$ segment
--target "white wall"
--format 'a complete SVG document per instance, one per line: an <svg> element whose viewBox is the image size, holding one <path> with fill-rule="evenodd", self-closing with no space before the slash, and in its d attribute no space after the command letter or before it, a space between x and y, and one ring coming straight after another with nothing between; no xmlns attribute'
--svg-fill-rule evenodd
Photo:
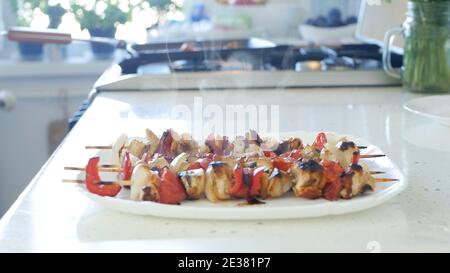
<svg viewBox="0 0 450 273"><path fill-rule="evenodd" d="M12 92L17 98L16 107L10 112L0 112L0 149L1 153L0 164L0 218L37 173L45 162L54 148L63 137L66 130L67 120L72 115L87 96L98 76L67 78L60 77L42 78L4 78L0 78L0 89L6 89Z"/></svg>

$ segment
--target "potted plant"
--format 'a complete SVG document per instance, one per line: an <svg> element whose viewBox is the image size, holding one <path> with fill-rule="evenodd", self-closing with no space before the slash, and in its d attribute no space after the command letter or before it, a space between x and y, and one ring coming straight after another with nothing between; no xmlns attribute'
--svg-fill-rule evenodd
<svg viewBox="0 0 450 273"><path fill-rule="evenodd" d="M59 3L55 5L48 5L46 8L46 13L49 18L49 23L48 27L51 29L57 29L62 22L62 18L67 12L65 8L63 8ZM52 61L59 61L67 57L67 45L49 44L46 47L45 55Z"/></svg>
<svg viewBox="0 0 450 273"><path fill-rule="evenodd" d="M30 27L34 15L36 10L45 11L46 9L47 3L46 1L32 0L10 0L12 10L16 16L16 25L23 27ZM41 60L43 57L43 44L41 43L19 42L18 46L22 59L27 60Z"/></svg>
<svg viewBox="0 0 450 273"><path fill-rule="evenodd" d="M393 35L402 34L404 41L404 45L403 66L402 73L391 68L388 61L389 59L385 57L385 68L389 74L402 79L405 88L411 92L430 93L439 93L450 92L450 0L409 0L408 5L407 18L402 27L390 30L386 36L385 56L389 56L388 53Z"/></svg>
<svg viewBox="0 0 450 273"><path fill-rule="evenodd" d="M91 36L113 38L115 35L117 25L127 22L131 16L131 9L123 10L119 7L118 1L110 0L94 0L89 2L89 6L78 4L78 0L71 3L71 10L74 14L82 29L87 29ZM109 58L113 55L115 48L111 45L92 42L91 47L95 57L99 59L104 59Z"/></svg>
<svg viewBox="0 0 450 273"><path fill-rule="evenodd" d="M62 18L66 12L66 10L59 4L55 4L57 5L48 5L46 8L46 13L49 17L50 22L49 23L49 28L57 29L60 24L61 24Z"/></svg>

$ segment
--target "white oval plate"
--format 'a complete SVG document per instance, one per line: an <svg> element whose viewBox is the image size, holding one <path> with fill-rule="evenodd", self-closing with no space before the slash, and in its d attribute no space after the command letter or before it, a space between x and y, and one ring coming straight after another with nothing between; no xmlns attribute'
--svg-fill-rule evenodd
<svg viewBox="0 0 450 273"><path fill-rule="evenodd" d="M323 199L317 200L311 200L296 198L291 192L282 197L277 199L265 200L265 205L237 206L244 201L233 200L216 203L212 203L206 200L186 201L179 205L168 205L151 202L136 202L128 199L129 191L124 188L116 198L104 197L88 192L84 186L80 187L82 193L105 208L132 214L147 215L171 218L228 220L275 219L302 218L344 214L363 210L380 205L394 197L406 188L407 182L398 167L387 157L363 160L371 170L382 171L387 173L376 177L386 177L400 179L396 182L384 183L378 183L374 192L365 194L349 200L340 200L332 202ZM379 148L359 139L352 138L360 145L369 146L364 150L364 154L384 154ZM295 134L285 134L299 137L306 143L312 143L315 133L300 132Z"/></svg>
<svg viewBox="0 0 450 273"><path fill-rule="evenodd" d="M405 103L404 108L409 111L416 114L430 118L440 123L445 125L450 126L450 95L441 95L437 96L430 96L414 99Z"/></svg>

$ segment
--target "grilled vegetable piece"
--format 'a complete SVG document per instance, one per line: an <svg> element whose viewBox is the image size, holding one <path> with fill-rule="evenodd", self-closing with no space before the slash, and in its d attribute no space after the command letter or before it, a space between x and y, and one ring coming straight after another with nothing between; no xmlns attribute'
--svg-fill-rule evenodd
<svg viewBox="0 0 450 273"><path fill-rule="evenodd" d="M279 157L272 159L272 163L274 167L285 172L288 172L290 168L294 165L292 161L286 158Z"/></svg>
<svg viewBox="0 0 450 273"><path fill-rule="evenodd" d="M173 130L171 129L167 129L163 134L159 142L158 148L156 149L156 153L157 153L171 160L177 155L176 153L178 142L180 138L178 134Z"/></svg>
<svg viewBox="0 0 450 273"><path fill-rule="evenodd" d="M133 165L133 163L131 160L131 156L128 151L126 151L124 156L124 160L121 163L121 168L124 170L118 174L118 178L121 180L131 180L133 169L136 164Z"/></svg>
<svg viewBox="0 0 450 273"><path fill-rule="evenodd" d="M233 148L234 148L232 144L226 136L220 137L222 136L214 136L214 134L210 134L207 138L205 142L205 145L209 148L210 152L216 155L222 156L223 155L229 155L233 152Z"/></svg>
<svg viewBox="0 0 450 273"><path fill-rule="evenodd" d="M198 151L199 147L197 142L193 139L191 135L187 133L183 133L179 138L180 139L174 139L176 140L176 144L175 149L176 154L185 153L189 155L196 154Z"/></svg>
<svg viewBox="0 0 450 273"><path fill-rule="evenodd" d="M338 162L323 160L321 164L324 170L324 177L323 175L324 180L323 197L330 201L335 201L339 199L339 194L342 188L342 181L341 177L344 170Z"/></svg>
<svg viewBox="0 0 450 273"><path fill-rule="evenodd" d="M324 147L324 146L328 141L327 142L327 137L325 133L321 132L316 136L316 138L313 144L312 145L316 150L321 151Z"/></svg>
<svg viewBox="0 0 450 273"><path fill-rule="evenodd" d="M183 152L176 157L174 159L170 164L171 169L176 173L187 170L189 166L188 159L189 155Z"/></svg>
<svg viewBox="0 0 450 273"><path fill-rule="evenodd" d="M206 180L205 175L203 169L199 168L201 169L197 169L180 172L178 175L186 191L188 198L188 199L193 200L200 199L204 194L205 190L205 186Z"/></svg>
<svg viewBox="0 0 450 273"><path fill-rule="evenodd" d="M126 144L128 140L128 136L125 134L123 134L119 136L114 143L113 143L111 152L112 154L112 164L119 165L120 165L122 161L121 158L122 151Z"/></svg>
<svg viewBox="0 0 450 273"><path fill-rule="evenodd" d="M205 171L206 171L209 165L212 161L210 158L201 158L196 161L191 163L190 163L187 170L192 170L201 168L202 169Z"/></svg>
<svg viewBox="0 0 450 273"><path fill-rule="evenodd" d="M212 202L216 202L220 200L227 200L231 198L230 191L235 182L232 170L225 162L211 162L206 172L206 179L205 194L208 199Z"/></svg>
<svg viewBox="0 0 450 273"><path fill-rule="evenodd" d="M92 157L88 162L86 168L86 172L85 185L89 192L102 196L106 196L113 197L117 195L120 191L122 187L118 183L114 183L106 185L104 184L100 184L101 179L99 175L98 164L101 158L97 157Z"/></svg>
<svg viewBox="0 0 450 273"><path fill-rule="evenodd" d="M293 177L293 191L295 196L310 199L316 199L321 197L323 188L325 184L323 179L324 175L323 168L317 161L311 159L306 162L301 163L291 168L291 172Z"/></svg>
<svg viewBox="0 0 450 273"><path fill-rule="evenodd" d="M165 168L162 173L160 182L158 186L159 198L159 202L165 204L179 204L187 198L187 194L183 185L176 175L169 168Z"/></svg>
<svg viewBox="0 0 450 273"><path fill-rule="evenodd" d="M160 140L159 139L154 132L149 129L146 129L145 131L147 142L148 140L149 147L147 152L150 158L151 158L156 151L159 145Z"/></svg>

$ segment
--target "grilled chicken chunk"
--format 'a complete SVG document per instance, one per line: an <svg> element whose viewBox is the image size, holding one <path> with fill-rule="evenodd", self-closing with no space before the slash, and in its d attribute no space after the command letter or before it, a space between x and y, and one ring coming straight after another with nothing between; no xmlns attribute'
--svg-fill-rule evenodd
<svg viewBox="0 0 450 273"><path fill-rule="evenodd" d="M220 200L227 200L231 198L230 194L230 190L234 182L233 172L231 167L227 164L223 162L216 162L211 162L206 172L206 177L205 194L208 199L212 202L216 202Z"/></svg>
<svg viewBox="0 0 450 273"><path fill-rule="evenodd" d="M274 168L271 173L270 176L268 175L263 176L261 184L261 194L260 194L263 199L276 198L281 196L287 192L291 189L291 179L289 175L285 172Z"/></svg>
<svg viewBox="0 0 450 273"><path fill-rule="evenodd" d="M237 159L235 157L229 156L218 156L214 157L215 161L218 161L226 163L229 167L233 169L236 165L237 163Z"/></svg>
<svg viewBox="0 0 450 273"><path fill-rule="evenodd" d="M152 161L148 163L150 169L154 169L161 170L166 167L171 168L170 164L168 162L163 156L157 158L152 160Z"/></svg>
<svg viewBox="0 0 450 273"><path fill-rule="evenodd" d="M306 198L311 199L316 199L322 197L322 191L325 186L323 176L323 168L316 160L311 160L301 163L291 168L291 172L294 180L293 181L294 185L293 188L294 194L298 197Z"/></svg>
<svg viewBox="0 0 450 273"><path fill-rule="evenodd" d="M185 171L178 173L179 177L184 186L189 199L193 200L200 199L204 194L205 190L205 186L206 180L205 175L203 169L197 169L193 170Z"/></svg>
<svg viewBox="0 0 450 273"><path fill-rule="evenodd" d="M142 157L148 150L150 146L145 140L136 139L132 139L128 145L128 149L127 150L131 153L129 154L133 155L138 158L142 158Z"/></svg>
<svg viewBox="0 0 450 273"><path fill-rule="evenodd" d="M373 191L375 188L375 181L371 174L367 171L360 165L354 164L347 168L342 178L342 182L343 188L340 193L341 198L346 199L350 199L358 194L362 194L368 191Z"/></svg>
<svg viewBox="0 0 450 273"><path fill-rule="evenodd" d="M140 163L136 165L133 171L131 179L130 196L130 200L141 201L159 201L159 194L157 188L159 177L157 172L151 171L148 165L144 163Z"/></svg>
<svg viewBox="0 0 450 273"><path fill-rule="evenodd" d="M351 165L354 153L359 153L359 150L355 143L350 141L339 141L335 146L330 143L325 144L324 148L321 152L321 159L325 160L336 161L344 168L346 168Z"/></svg>
<svg viewBox="0 0 450 273"><path fill-rule="evenodd" d="M280 142L277 148L274 152L278 155L280 155L293 150L297 149L301 149L303 148L303 144L301 140L298 138L290 138L281 142Z"/></svg>

